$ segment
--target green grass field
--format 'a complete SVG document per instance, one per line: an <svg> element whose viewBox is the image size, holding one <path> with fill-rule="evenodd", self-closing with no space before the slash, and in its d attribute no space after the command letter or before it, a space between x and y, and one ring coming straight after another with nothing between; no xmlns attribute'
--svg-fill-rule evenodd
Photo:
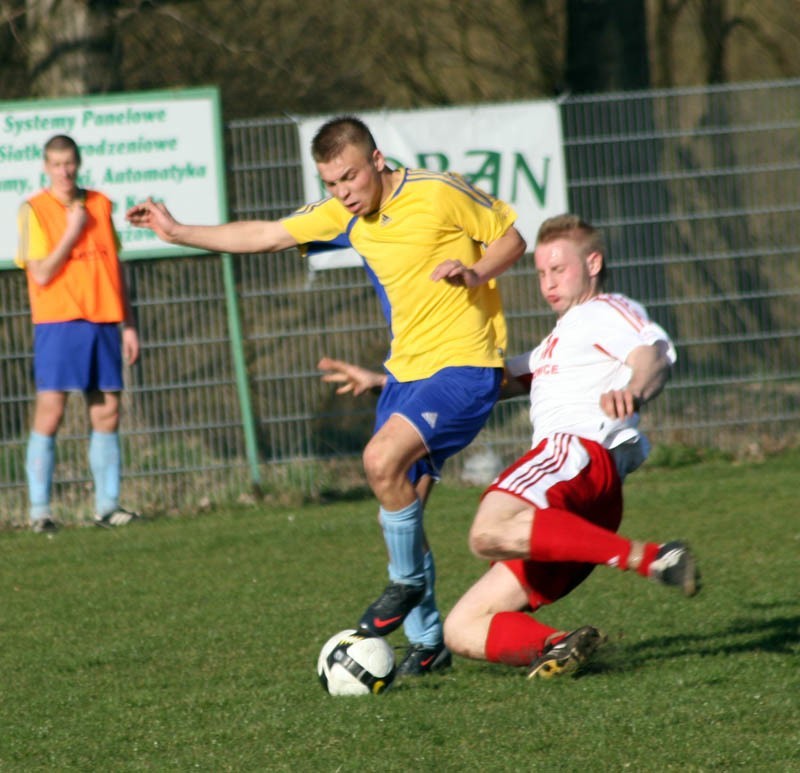
<svg viewBox="0 0 800 773"><path fill-rule="evenodd" d="M331 699L317 683L314 662L327 637L351 625L385 583L385 558L371 500L292 508L242 508L194 517L164 518L112 532L92 528L65 530L51 538L26 532L1 532L0 770L413 771L608 771L705 770L800 771L800 523L797 494L800 453L794 452L746 467L719 460L676 469L645 469L629 479L623 532L634 537L687 538L696 549L705 587L695 599L602 566L573 595L541 613L542 619L565 629L591 623L607 631L611 640L582 675L529 683L520 670L457 659L451 672L397 685L382 696ZM433 493L426 526L437 553L440 604L446 610L484 568L466 549L466 535L479 490L443 487ZM398 632L391 643L404 645Z"/></svg>

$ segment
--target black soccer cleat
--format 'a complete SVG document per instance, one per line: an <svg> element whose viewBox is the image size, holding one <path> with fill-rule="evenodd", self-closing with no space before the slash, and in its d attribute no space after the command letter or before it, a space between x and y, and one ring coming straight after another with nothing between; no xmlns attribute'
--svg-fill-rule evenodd
<svg viewBox="0 0 800 773"><path fill-rule="evenodd" d="M419 604L425 593L425 585L416 586L392 582L386 587L380 597L369 606L360 619L358 627L379 636L385 636L397 629L402 623L410 611Z"/></svg>
<svg viewBox="0 0 800 773"><path fill-rule="evenodd" d="M572 673L579 669L606 639L604 635L594 627L585 626L570 633L558 642L545 648L542 654L531 662L528 674L529 679L537 677L546 679L561 674Z"/></svg>
<svg viewBox="0 0 800 773"><path fill-rule="evenodd" d="M113 528L126 525L132 522L142 520L142 516L138 513L126 509L118 506L115 510L104 515L95 515L93 520L95 525L102 528Z"/></svg>
<svg viewBox="0 0 800 773"><path fill-rule="evenodd" d="M33 532L51 535L57 532L60 528L57 522L47 515L43 517L32 521L32 528Z"/></svg>
<svg viewBox="0 0 800 773"><path fill-rule="evenodd" d="M452 664L452 655L445 645L442 643L433 647L428 647L423 644L411 644L396 671L395 678L424 676L433 672L439 672L449 669Z"/></svg>
<svg viewBox="0 0 800 773"><path fill-rule="evenodd" d="M687 544L681 541L671 541L660 546L655 558L648 569L648 577L658 583L680 588L686 596L693 596L701 589L700 574L696 564L696 561Z"/></svg>

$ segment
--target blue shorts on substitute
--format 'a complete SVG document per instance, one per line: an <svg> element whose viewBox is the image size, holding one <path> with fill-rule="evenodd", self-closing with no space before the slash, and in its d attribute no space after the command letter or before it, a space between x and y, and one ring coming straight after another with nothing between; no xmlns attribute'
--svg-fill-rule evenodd
<svg viewBox="0 0 800 773"><path fill-rule="evenodd" d="M390 374L377 404L375 430L379 430L393 413L404 417L417 429L429 452L429 456L417 462L409 472L410 481L415 484L425 473L438 479L444 461L466 447L482 429L499 395L503 372L502 368L462 367L449 367L441 370L429 378L410 382L399 382Z"/></svg>
<svg viewBox="0 0 800 773"><path fill-rule="evenodd" d="M34 325L34 375L36 391L93 391L114 392L122 390L122 357L119 327L116 323L94 323L83 320L73 320L68 322L44 323Z"/></svg>

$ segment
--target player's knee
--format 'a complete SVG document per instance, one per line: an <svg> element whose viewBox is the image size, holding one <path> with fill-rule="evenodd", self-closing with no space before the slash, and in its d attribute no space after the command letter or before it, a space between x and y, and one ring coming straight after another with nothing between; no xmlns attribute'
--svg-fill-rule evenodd
<svg viewBox="0 0 800 773"><path fill-rule="evenodd" d="M104 432L116 432L119 426L120 418L120 399L118 393L91 392L89 396L89 414L91 426L95 431Z"/></svg>
<svg viewBox="0 0 800 773"><path fill-rule="evenodd" d="M393 460L384 453L381 448L368 445L363 454L362 458L365 474L368 482L373 491L377 493L396 485L397 479L403 477L404 471L397 469Z"/></svg>
<svg viewBox="0 0 800 773"><path fill-rule="evenodd" d="M466 639L463 634L462 624L457 613L451 612L446 618L443 625L443 632L445 644L452 653L462 656L466 655Z"/></svg>
<svg viewBox="0 0 800 773"><path fill-rule="evenodd" d="M497 546L495 536L481 525L475 524L470 530L468 538L468 545L470 550L477 558L484 559L490 559L493 557L492 552Z"/></svg>
<svg viewBox="0 0 800 773"><path fill-rule="evenodd" d="M485 659L486 621L480 617L475 617L474 610L459 610L458 606L449 614L444 623L444 643L452 653L465 658L474 659Z"/></svg>
<svg viewBox="0 0 800 773"><path fill-rule="evenodd" d="M370 485L380 481L385 477L385 467L382 455L371 446L369 444L365 449L362 455L362 461L365 474Z"/></svg>
<svg viewBox="0 0 800 773"><path fill-rule="evenodd" d="M116 432L119 427L120 414L118 410L105 410L101 412L93 412L91 415L91 425L93 430L106 433Z"/></svg>
<svg viewBox="0 0 800 773"><path fill-rule="evenodd" d="M31 428L38 434L46 436L54 436L57 434L62 422L63 414L36 415Z"/></svg>
<svg viewBox="0 0 800 773"><path fill-rule="evenodd" d="M443 630L444 642L447 647L453 654L462 655L460 647L460 642L457 629L449 621L449 617L445 620Z"/></svg>

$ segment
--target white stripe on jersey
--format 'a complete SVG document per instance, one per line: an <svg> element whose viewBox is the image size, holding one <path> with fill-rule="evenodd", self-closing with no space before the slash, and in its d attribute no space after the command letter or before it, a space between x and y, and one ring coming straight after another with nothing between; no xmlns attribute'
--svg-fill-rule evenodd
<svg viewBox="0 0 800 773"><path fill-rule="evenodd" d="M575 478L589 463L589 456L579 438L573 435L558 433L551 437L547 438L544 445L537 455L515 468L506 476L499 479L494 485L497 489L507 491L530 502L539 508L548 508L547 491L557 483Z"/></svg>

